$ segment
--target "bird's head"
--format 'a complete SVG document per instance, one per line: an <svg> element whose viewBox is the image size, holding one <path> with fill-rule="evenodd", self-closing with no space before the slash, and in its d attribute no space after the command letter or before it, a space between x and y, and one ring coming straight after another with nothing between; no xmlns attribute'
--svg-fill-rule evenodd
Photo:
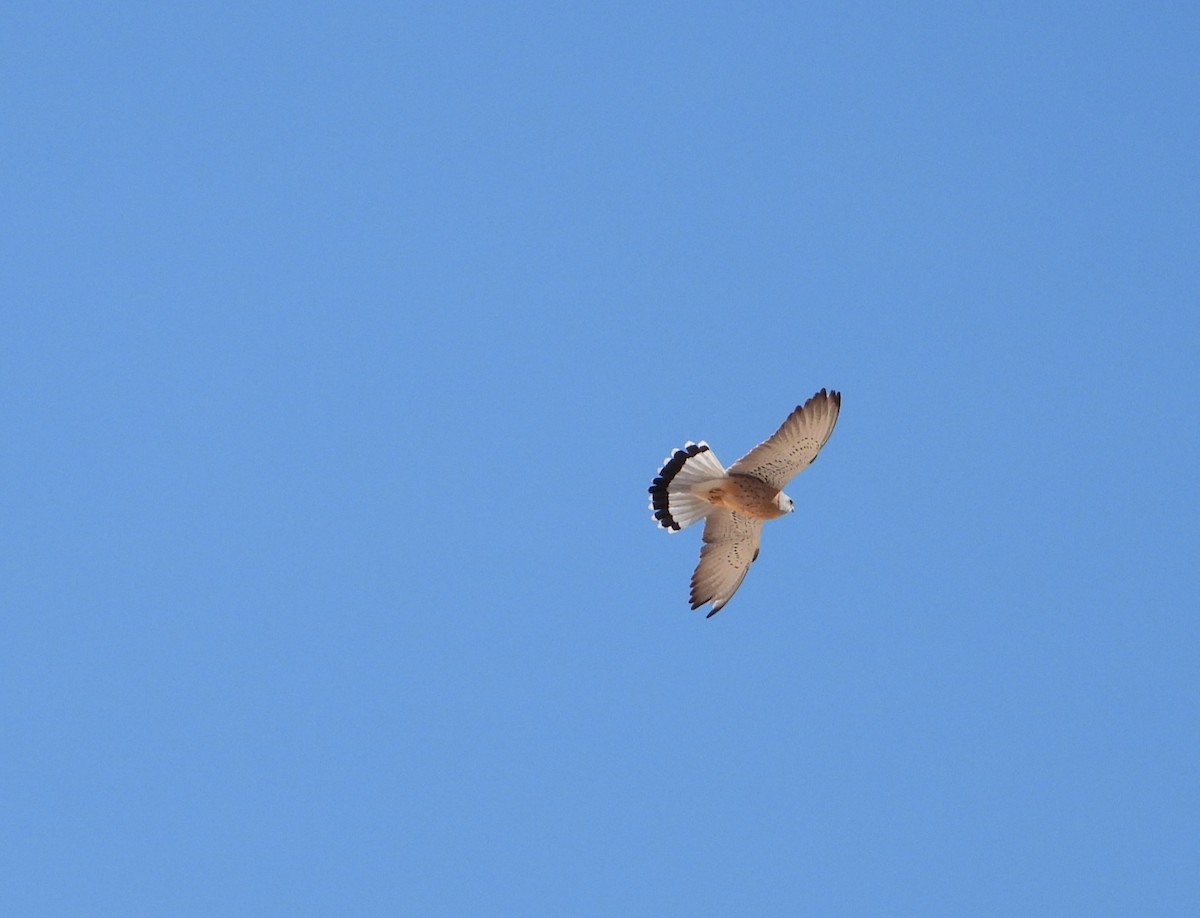
<svg viewBox="0 0 1200 918"><path fill-rule="evenodd" d="M789 513L793 512L795 508L794 501L784 493L780 491L776 499L777 504L782 513Z"/></svg>

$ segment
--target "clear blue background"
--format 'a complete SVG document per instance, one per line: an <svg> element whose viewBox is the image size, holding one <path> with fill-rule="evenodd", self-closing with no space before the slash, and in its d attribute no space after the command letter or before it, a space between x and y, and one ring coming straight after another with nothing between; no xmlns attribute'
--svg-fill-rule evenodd
<svg viewBox="0 0 1200 918"><path fill-rule="evenodd" d="M2 912L7 915L1200 915L1200 609L1197 396L1200 317L1200 9L1194 3L6 4L0 18L2 534ZM670 536L651 525L645 489L670 448L704 437L729 464L821 386L844 392L841 422L818 463L790 486L798 512L767 527L761 559L733 602L712 621L686 609L699 529Z"/></svg>

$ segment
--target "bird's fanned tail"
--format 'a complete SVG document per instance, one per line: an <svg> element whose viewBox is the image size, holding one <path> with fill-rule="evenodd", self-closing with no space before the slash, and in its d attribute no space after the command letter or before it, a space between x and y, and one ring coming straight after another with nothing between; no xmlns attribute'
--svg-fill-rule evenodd
<svg viewBox="0 0 1200 918"><path fill-rule="evenodd" d="M706 517L714 508L712 504L692 493L691 486L697 483L725 476L725 470L705 442L693 443L689 441L684 448L676 450L667 458L650 488L650 508L660 527L678 531Z"/></svg>

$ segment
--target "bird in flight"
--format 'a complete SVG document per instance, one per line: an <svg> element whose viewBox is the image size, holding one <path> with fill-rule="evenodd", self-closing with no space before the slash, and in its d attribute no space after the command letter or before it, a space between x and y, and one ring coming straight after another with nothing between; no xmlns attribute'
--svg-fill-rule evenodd
<svg viewBox="0 0 1200 918"><path fill-rule="evenodd" d="M691 579L690 602L693 610L711 602L710 617L721 610L741 585L753 561L758 557L763 522L794 511L794 501L781 490L792 478L812 463L831 435L840 412L841 393L822 389L802 405L796 407L776 432L725 470L705 441L687 443L667 458L649 490L653 517L661 528L677 531L705 519L700 560Z"/></svg>

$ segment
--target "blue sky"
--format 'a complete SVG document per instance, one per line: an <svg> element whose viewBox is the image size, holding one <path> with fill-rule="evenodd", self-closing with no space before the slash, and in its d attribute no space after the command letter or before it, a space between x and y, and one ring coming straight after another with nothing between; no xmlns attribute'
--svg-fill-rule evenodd
<svg viewBox="0 0 1200 918"><path fill-rule="evenodd" d="M2 912L14 915L1194 915L1200 912L1200 677L1197 384L1200 223L1200 15L1192 3L975 4L8 4L0 15L5 269L0 270L0 408L4 415L0 652L4 744ZM730 464L821 386L843 392L842 418L820 461L789 486L797 512L766 527L761 557L738 595L711 621L686 607L699 530L670 535L652 526L645 490L669 449L703 437Z"/></svg>

